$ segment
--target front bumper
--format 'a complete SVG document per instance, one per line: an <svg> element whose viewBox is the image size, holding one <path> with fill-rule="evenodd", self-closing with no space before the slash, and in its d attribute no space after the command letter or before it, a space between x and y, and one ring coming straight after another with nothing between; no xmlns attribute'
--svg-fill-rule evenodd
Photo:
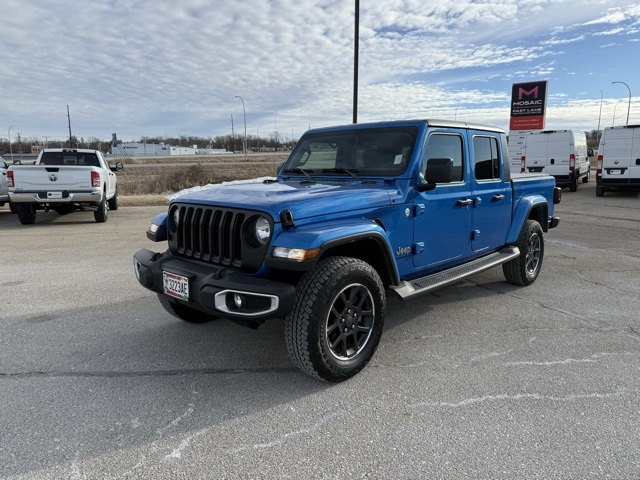
<svg viewBox="0 0 640 480"><path fill-rule="evenodd" d="M94 189L96 190L75 192L71 191L61 191L61 198L50 198L47 191L31 192L9 192L9 199L11 203L42 204L71 204L75 203L92 204L99 204L102 200L103 194L103 190L99 189Z"/></svg>
<svg viewBox="0 0 640 480"><path fill-rule="evenodd" d="M170 252L158 253L143 248L134 254L134 270L141 285L157 293L163 293L163 271L186 277L189 282L189 302L173 298L173 301L217 317L245 320L265 320L271 318L281 318L294 309L295 287L291 284L246 275L236 270L208 265L202 265L186 261L174 256ZM242 305L238 306L233 300L239 296L242 300Z"/></svg>

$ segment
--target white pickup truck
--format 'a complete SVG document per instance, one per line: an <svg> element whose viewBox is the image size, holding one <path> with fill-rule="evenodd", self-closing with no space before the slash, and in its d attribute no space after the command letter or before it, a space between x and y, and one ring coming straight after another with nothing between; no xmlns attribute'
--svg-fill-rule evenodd
<svg viewBox="0 0 640 480"><path fill-rule="evenodd" d="M8 193L11 204L16 206L18 217L22 224L34 224L37 210L53 210L61 214L66 214L76 209L85 208L94 210L95 222L106 222L109 210L117 210L118 206L117 178L114 172L123 170L122 162L117 162L115 167L110 167L100 151L85 149L58 149L45 149L40 152L34 165L11 165L7 172Z"/></svg>

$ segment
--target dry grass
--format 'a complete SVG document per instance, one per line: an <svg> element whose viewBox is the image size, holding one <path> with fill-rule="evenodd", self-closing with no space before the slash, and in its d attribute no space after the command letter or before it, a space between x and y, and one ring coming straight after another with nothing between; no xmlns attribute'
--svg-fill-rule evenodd
<svg viewBox="0 0 640 480"><path fill-rule="evenodd" d="M255 154L248 157L248 161L244 162L244 156L232 155L224 159L220 156L202 157L157 158L158 166L132 167L127 168L126 163L124 171L118 173L119 197L120 204L124 206L157 205L164 205L168 204L165 196L187 188L199 185L214 184L228 181L249 179L266 176L275 176L277 165L288 157L287 151L263 155ZM148 157L144 159L135 159L137 163L152 163ZM162 163L185 163L185 166L165 165ZM193 164L196 159L199 163Z"/></svg>

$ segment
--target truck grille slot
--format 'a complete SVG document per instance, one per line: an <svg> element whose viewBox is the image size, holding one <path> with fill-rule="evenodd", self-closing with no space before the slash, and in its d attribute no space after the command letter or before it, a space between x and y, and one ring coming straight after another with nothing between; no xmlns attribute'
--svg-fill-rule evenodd
<svg viewBox="0 0 640 480"><path fill-rule="evenodd" d="M197 206L183 206L179 206L180 214L180 220L175 237L177 241L177 253L181 256L195 259L218 265L238 267L242 267L242 228L245 218L245 213L211 207Z"/></svg>

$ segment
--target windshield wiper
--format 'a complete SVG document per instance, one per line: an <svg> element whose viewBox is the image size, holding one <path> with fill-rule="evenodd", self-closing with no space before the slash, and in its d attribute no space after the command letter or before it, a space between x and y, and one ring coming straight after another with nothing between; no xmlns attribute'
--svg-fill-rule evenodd
<svg viewBox="0 0 640 480"><path fill-rule="evenodd" d="M323 173L346 173L348 174L357 180L361 181L362 179L361 177L357 175L358 170L357 169L337 168L332 168L330 169L322 169Z"/></svg>
<svg viewBox="0 0 640 480"><path fill-rule="evenodd" d="M306 170L299 168L292 168L290 169L285 169L284 172L286 174L288 173L301 174L305 175L308 181L313 182L315 182L315 179L309 174L314 172L312 171L314 170Z"/></svg>

